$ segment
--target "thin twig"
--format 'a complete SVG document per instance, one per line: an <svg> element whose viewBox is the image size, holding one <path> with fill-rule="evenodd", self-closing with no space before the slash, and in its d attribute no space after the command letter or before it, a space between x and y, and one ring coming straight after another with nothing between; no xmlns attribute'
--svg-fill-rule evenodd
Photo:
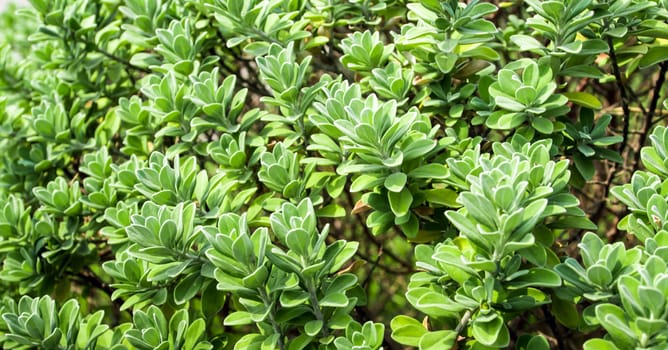
<svg viewBox="0 0 668 350"><path fill-rule="evenodd" d="M615 81L620 94L623 113L623 121L622 140L617 151L623 156L628 145L628 139L630 131L630 120L631 112L628 103L628 97L626 93L626 88L623 82L613 43L612 38L608 36L607 40L613 73L615 77ZM618 170L617 164L613 163L610 170L607 174L606 184L603 188L603 193L601 198L607 198L608 194ZM595 212L590 216L590 220L596 223L603 214L606 207L607 201L603 200L599 204ZM578 238L582 231L581 229L574 238Z"/></svg>
<svg viewBox="0 0 668 350"><path fill-rule="evenodd" d="M107 51L96 46L94 46L96 52L100 53L108 58L109 58L126 66L129 68L146 73L150 73L152 72L148 69L134 65L129 61L125 59L111 53Z"/></svg>
<svg viewBox="0 0 668 350"><path fill-rule="evenodd" d="M623 82L614 47L614 44L611 37L608 36L607 41L610 49L609 51L613 72L617 86L618 87L621 99L622 107L624 114L624 123L623 132L622 136L623 138L619 148L620 153L624 153L623 152L627 145L628 136L630 124L630 117L631 113L628 104L628 98L626 92L626 88Z"/></svg>
<svg viewBox="0 0 668 350"><path fill-rule="evenodd" d="M468 324L472 315L472 311L471 310L467 310L460 321L455 330L456 334L459 334Z"/></svg>
<svg viewBox="0 0 668 350"><path fill-rule="evenodd" d="M396 275L406 275L412 273L414 269L397 269L380 263L381 254L375 259L374 259L358 250L355 255L367 262L371 263L375 266L386 272Z"/></svg>
<svg viewBox="0 0 668 350"><path fill-rule="evenodd" d="M640 149L644 146L651 128L653 125L653 119L656 114L659 99L661 90L665 81L666 72L668 71L668 62L664 61L660 65L659 75L655 83L652 94L652 98L650 102L646 116L645 124L643 132L640 134L639 145L639 151L635 155L635 164L639 164L641 154Z"/></svg>

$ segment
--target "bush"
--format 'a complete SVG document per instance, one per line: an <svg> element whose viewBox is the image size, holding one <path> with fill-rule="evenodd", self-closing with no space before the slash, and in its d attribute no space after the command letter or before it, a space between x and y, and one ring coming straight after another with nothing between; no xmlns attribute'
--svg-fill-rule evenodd
<svg viewBox="0 0 668 350"><path fill-rule="evenodd" d="M668 131L663 125L668 107L664 86L668 62L668 2L664 0L529 0L505 2L415 0L30 0L32 9L11 9L0 16L0 248L0 343L4 349L400 349L495 348L538 349L665 349L668 345Z"/></svg>

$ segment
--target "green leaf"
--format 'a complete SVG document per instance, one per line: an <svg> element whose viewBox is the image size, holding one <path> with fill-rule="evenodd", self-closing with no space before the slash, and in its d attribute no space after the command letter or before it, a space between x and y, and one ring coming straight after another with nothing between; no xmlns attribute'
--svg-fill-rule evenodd
<svg viewBox="0 0 668 350"><path fill-rule="evenodd" d="M262 265L257 268L253 272L246 276L242 279L242 283L245 287L250 289L261 288L265 284L269 274L269 272L266 266Z"/></svg>
<svg viewBox="0 0 668 350"><path fill-rule="evenodd" d="M184 350L191 350L208 349L206 343L200 343L205 333L206 329L206 325L203 319L199 318L190 324L188 328L184 337L185 341L183 347Z"/></svg>
<svg viewBox="0 0 668 350"><path fill-rule="evenodd" d="M437 189L433 189L422 192L426 195L426 201L433 204L444 206L452 208L456 208L460 206L457 202L458 193L450 189L446 188L441 188Z"/></svg>
<svg viewBox="0 0 668 350"><path fill-rule="evenodd" d="M510 338L508 329L504 323L503 318L493 313L492 317L486 317L483 319L477 318L473 321L471 326L473 337L481 343L488 346L500 347L504 347L508 345Z"/></svg>
<svg viewBox="0 0 668 350"><path fill-rule="evenodd" d="M436 55L435 60L437 65L441 72L446 74L451 72L455 65L458 58L458 56L452 53L446 53L442 54Z"/></svg>
<svg viewBox="0 0 668 350"><path fill-rule="evenodd" d="M305 257L309 255L310 251L310 244L311 238L309 232L301 228L296 228L289 231L286 236L285 242L289 249L298 254Z"/></svg>
<svg viewBox="0 0 668 350"><path fill-rule="evenodd" d="M403 216L407 214L411 206L413 200L413 196L408 188L404 188L399 192L388 192L388 198L392 212L398 217Z"/></svg>
<svg viewBox="0 0 668 350"><path fill-rule="evenodd" d="M567 97L570 101L580 106L597 110L602 109L602 105L598 98L591 94L584 92L564 92L563 95Z"/></svg>
<svg viewBox="0 0 668 350"><path fill-rule="evenodd" d="M174 299L177 305L183 304L194 297L200 290L202 286L203 278L198 274L191 274L179 281L174 289Z"/></svg>
<svg viewBox="0 0 668 350"><path fill-rule="evenodd" d="M359 246L359 242L354 241L350 242L340 241L345 243L343 249L339 252L329 270L330 274L339 271L343 265L349 261L355 254Z"/></svg>
<svg viewBox="0 0 668 350"><path fill-rule="evenodd" d="M539 41L532 37L525 35L517 34L519 35L512 35L509 39L519 47L521 51L527 51L537 49L543 49L545 48Z"/></svg>
<svg viewBox="0 0 668 350"><path fill-rule="evenodd" d="M519 102L513 99L509 98L505 96L496 96L495 99L495 103L500 107L507 110L515 112L523 112L526 108L526 106Z"/></svg>
<svg viewBox="0 0 668 350"><path fill-rule="evenodd" d="M494 228L497 227L498 216L494 206L490 200L484 196L470 192L461 192L458 199L463 206L468 210L470 217L478 223L486 226L490 228Z"/></svg>
<svg viewBox="0 0 668 350"><path fill-rule="evenodd" d="M621 38L625 35L626 35L628 31L628 27L624 26L620 26L620 27L613 28L603 32L607 35L617 38Z"/></svg>
<svg viewBox="0 0 668 350"><path fill-rule="evenodd" d="M610 272L607 267L600 264L596 264L591 266L587 270L587 276L590 280L592 282L598 286L602 287L607 288L612 281L613 277L611 270Z"/></svg>
<svg viewBox="0 0 668 350"><path fill-rule="evenodd" d="M483 45L482 46L478 46L472 49L461 52L461 57L471 57L480 59L484 60L493 61L499 60L501 56L500 56L498 52L491 48Z"/></svg>
<svg viewBox="0 0 668 350"><path fill-rule="evenodd" d="M590 339L585 342L583 346L583 350L620 350L613 342L606 340L598 338L594 339Z"/></svg>
<svg viewBox="0 0 668 350"><path fill-rule="evenodd" d="M345 208L335 203L332 203L322 208L317 210L317 216L319 217L336 218L340 217L344 217L346 216L346 212Z"/></svg>
<svg viewBox="0 0 668 350"><path fill-rule="evenodd" d="M345 307L349 304L350 300L345 294L341 293L330 293L320 300L321 306L332 307L338 307L340 308Z"/></svg>
<svg viewBox="0 0 668 350"><path fill-rule="evenodd" d="M506 279L509 281L508 286L509 289L517 289L529 287L557 287L561 286L561 279L557 273L549 269L541 268L533 268L528 270L521 270L511 275Z"/></svg>
<svg viewBox="0 0 668 350"><path fill-rule="evenodd" d="M453 348L456 342L457 338L457 333L452 330L440 330L442 331L429 332L425 333L420 339L419 344L419 350L436 350L449 349Z"/></svg>
<svg viewBox="0 0 668 350"><path fill-rule="evenodd" d="M587 158L580 153L575 153L573 157L574 163L577 169L585 180L589 180L594 176L595 170L593 163L593 161Z"/></svg>
<svg viewBox="0 0 668 350"><path fill-rule="evenodd" d="M394 192L400 192L403 190L407 180L407 175L401 172L397 172L392 174L385 178L384 185L389 191Z"/></svg>
<svg viewBox="0 0 668 350"><path fill-rule="evenodd" d="M441 293L429 290L429 288L421 287L409 289L406 295L409 302L415 306L419 310L431 316L444 317L450 318L455 317L465 308L458 303L454 302L445 295Z"/></svg>
<svg viewBox="0 0 668 350"><path fill-rule="evenodd" d="M515 92L515 96L517 100L526 106L528 106L532 105L537 96L537 93L535 88L530 86L522 86Z"/></svg>
<svg viewBox="0 0 668 350"><path fill-rule="evenodd" d="M416 347L419 346L421 337L428 332L420 322L408 316L401 315L392 319L391 324L392 333L391 336L394 340L404 345Z"/></svg>
<svg viewBox="0 0 668 350"><path fill-rule="evenodd" d="M307 292L300 290L289 290L287 291L283 291L280 296L280 302L282 306L288 308L298 306L307 302L309 298L309 294Z"/></svg>
<svg viewBox="0 0 668 350"><path fill-rule="evenodd" d="M447 177L448 173L447 168L441 164L431 163L419 167L409 172L408 175L409 177L418 179L422 178L427 179L442 179Z"/></svg>
<svg viewBox="0 0 668 350"><path fill-rule="evenodd" d="M277 348L277 344L279 339L280 339L281 335L276 333L268 336L263 341L260 349L263 350L273 350Z"/></svg>
<svg viewBox="0 0 668 350"><path fill-rule="evenodd" d="M412 142L407 145L403 145L401 150L403 154L405 161L416 159L422 159L431 151L436 147L436 142L431 139L420 139Z"/></svg>
<svg viewBox="0 0 668 350"><path fill-rule="evenodd" d="M312 341L313 339L314 338L305 334L301 334L290 341L288 345L288 350L300 350L305 349Z"/></svg>
<svg viewBox="0 0 668 350"><path fill-rule="evenodd" d="M593 157L596 153L596 152L593 148L588 145L584 144L578 144L577 147L578 151L579 151L584 155L587 157Z"/></svg>
<svg viewBox="0 0 668 350"><path fill-rule="evenodd" d="M668 46L656 46L650 48L646 54L640 59L640 67L643 68L649 67L664 61L668 60Z"/></svg>
<svg viewBox="0 0 668 350"><path fill-rule="evenodd" d="M173 278L179 275L188 267L189 263L188 261L184 262L175 261L170 263L158 264L151 270L147 276L148 281L163 281L168 279Z"/></svg>
<svg viewBox="0 0 668 350"><path fill-rule="evenodd" d="M333 197L337 197L341 194L345 187L347 181L347 177L345 176L336 176L328 182L326 186L328 193Z"/></svg>
<svg viewBox="0 0 668 350"><path fill-rule="evenodd" d="M321 330L323 326L323 321L319 320L312 320L314 321L310 321L305 324L304 329L305 333L309 336L316 336Z"/></svg>
<svg viewBox="0 0 668 350"><path fill-rule="evenodd" d="M351 192L359 192L365 190L367 190L384 183L384 178L372 175L361 174L352 182L350 189Z"/></svg>
<svg viewBox="0 0 668 350"><path fill-rule="evenodd" d="M552 312L559 322L569 328L573 329L577 328L580 323L580 315L577 309L575 304L568 301L563 300L559 298L552 298L551 310Z"/></svg>
<svg viewBox="0 0 668 350"><path fill-rule="evenodd" d="M596 316L601 325L606 329L615 342L625 348L632 348L635 343L636 345L638 340L634 331L630 328L626 313L618 306L611 304L598 304L595 309Z"/></svg>
<svg viewBox="0 0 668 350"><path fill-rule="evenodd" d="M544 337L539 335L533 336L527 334L520 336L515 348L517 350L550 350L550 345L548 341Z"/></svg>
<svg viewBox="0 0 668 350"><path fill-rule="evenodd" d="M552 133L554 129L554 125L553 122L548 119L540 117L534 117L531 122L532 127L542 134L544 134L548 135Z"/></svg>
<svg viewBox="0 0 668 350"><path fill-rule="evenodd" d="M399 224L400 228L407 238L411 239L411 240L417 236L419 229L419 222L417 216L411 213L412 214L407 214L408 218L408 221L402 222L397 221L401 218L395 219L395 223Z"/></svg>
<svg viewBox="0 0 668 350"><path fill-rule="evenodd" d="M489 253L493 251L493 246L480 232L477 228L475 224L470 221L467 217L456 211L447 211L446 216L462 233L465 237L469 239L472 243L476 245L484 251Z"/></svg>
<svg viewBox="0 0 668 350"><path fill-rule="evenodd" d="M573 55L581 54L582 47L583 45L581 41L577 41L577 40L567 44L559 46L558 49Z"/></svg>

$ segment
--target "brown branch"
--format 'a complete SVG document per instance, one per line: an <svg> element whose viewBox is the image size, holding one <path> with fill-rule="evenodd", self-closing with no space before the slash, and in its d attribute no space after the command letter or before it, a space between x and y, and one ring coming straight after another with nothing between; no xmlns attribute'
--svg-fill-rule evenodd
<svg viewBox="0 0 668 350"><path fill-rule="evenodd" d="M622 135L623 139L620 145L619 150L621 154L626 147L628 136L629 129L630 125L630 117L631 113L628 104L628 98L626 92L626 88L623 82L615 51L614 48L614 44L611 37L609 35L607 38L608 45L610 49L609 51L613 72L617 86L618 87L621 99L622 107L624 114L624 122L623 133Z"/></svg>
<svg viewBox="0 0 668 350"><path fill-rule="evenodd" d="M655 83L652 94L652 98L650 102L646 116L645 124L643 132L640 134L639 145L639 151L635 155L635 164L639 164L641 151L640 150L645 144L649 133L651 128L654 124L653 119L656 114L659 99L661 90L665 81L666 73L668 69L668 62L665 61L660 63L659 75Z"/></svg>

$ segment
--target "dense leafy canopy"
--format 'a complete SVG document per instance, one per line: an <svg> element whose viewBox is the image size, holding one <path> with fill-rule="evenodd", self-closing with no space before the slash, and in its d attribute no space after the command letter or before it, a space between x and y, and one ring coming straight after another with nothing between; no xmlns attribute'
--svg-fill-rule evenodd
<svg viewBox="0 0 668 350"><path fill-rule="evenodd" d="M663 126L668 107L664 85L668 64L668 0L520 0L511 2L432 0L29 0L32 8L11 8L0 17L0 346L5 349L292 349L491 349L666 349L668 340L668 129Z"/></svg>

